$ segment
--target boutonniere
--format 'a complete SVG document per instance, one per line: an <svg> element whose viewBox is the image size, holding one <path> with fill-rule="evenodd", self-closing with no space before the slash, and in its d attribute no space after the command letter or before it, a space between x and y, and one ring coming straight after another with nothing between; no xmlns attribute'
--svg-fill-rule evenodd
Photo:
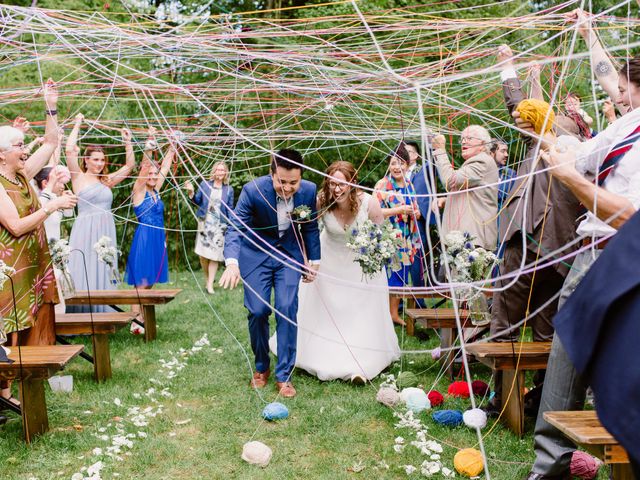
<svg viewBox="0 0 640 480"><path fill-rule="evenodd" d="M294 209L291 213L292 218L296 220L301 221L309 220L311 216L312 212L310 207L306 205L300 205Z"/></svg>

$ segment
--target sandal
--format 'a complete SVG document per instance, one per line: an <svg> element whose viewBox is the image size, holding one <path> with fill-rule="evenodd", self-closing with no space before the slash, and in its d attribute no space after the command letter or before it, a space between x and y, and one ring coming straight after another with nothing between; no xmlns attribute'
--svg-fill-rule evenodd
<svg viewBox="0 0 640 480"><path fill-rule="evenodd" d="M0 397L14 405L14 406L19 408L21 405L19 400L15 397L11 395L10 389L6 388L8 389L3 389L0 393Z"/></svg>

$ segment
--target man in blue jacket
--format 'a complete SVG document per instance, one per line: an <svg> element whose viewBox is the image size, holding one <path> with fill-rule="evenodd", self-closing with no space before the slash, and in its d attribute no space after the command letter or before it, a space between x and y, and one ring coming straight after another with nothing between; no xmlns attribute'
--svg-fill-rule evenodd
<svg viewBox="0 0 640 480"><path fill-rule="evenodd" d="M271 164L271 174L255 179L244 186L235 209L230 216L230 225L225 238L225 262L227 267L220 280L222 288L234 288L242 278L244 285L244 304L247 309L251 344L255 357L256 370L250 383L253 388L264 388L270 375L269 340L269 318L271 311L275 311L277 339L277 364L275 370L276 386L282 397L293 397L297 393L290 380L296 358L297 332L298 287L301 276L305 282L312 282L318 269L320 258L320 246L316 207L316 185L302 179L303 161L302 155L295 150L282 149L273 156ZM275 299L273 309L270 302L273 290Z"/></svg>

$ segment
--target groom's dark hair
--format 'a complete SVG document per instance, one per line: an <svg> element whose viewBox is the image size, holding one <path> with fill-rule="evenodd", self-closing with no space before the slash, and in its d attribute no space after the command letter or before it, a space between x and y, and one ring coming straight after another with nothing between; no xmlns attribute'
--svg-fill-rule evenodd
<svg viewBox="0 0 640 480"><path fill-rule="evenodd" d="M271 172L275 173L277 168L280 167L288 170L299 169L302 174L304 162L302 154L296 150L292 149L281 149L272 156L271 167Z"/></svg>

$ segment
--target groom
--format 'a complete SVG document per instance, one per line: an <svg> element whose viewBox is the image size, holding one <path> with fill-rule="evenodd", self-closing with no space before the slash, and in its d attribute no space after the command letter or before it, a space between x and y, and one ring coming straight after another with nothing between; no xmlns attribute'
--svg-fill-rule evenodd
<svg viewBox="0 0 640 480"><path fill-rule="evenodd" d="M269 317L271 313L271 294L274 290L277 340L277 364L275 370L276 386L282 397L294 397L297 393L290 380L296 357L297 335L298 286L302 274L304 282L313 282L319 266L320 256L320 245L316 209L316 188L314 184L302 179L303 157L297 150L283 149L274 154L271 163L271 174L255 179L244 186L235 209L230 215L224 250L226 269L219 282L222 288L234 288L242 277L244 284L244 304L248 311L249 330L252 348L254 353L256 370L250 383L253 388L264 388L270 375L269 340Z"/></svg>

